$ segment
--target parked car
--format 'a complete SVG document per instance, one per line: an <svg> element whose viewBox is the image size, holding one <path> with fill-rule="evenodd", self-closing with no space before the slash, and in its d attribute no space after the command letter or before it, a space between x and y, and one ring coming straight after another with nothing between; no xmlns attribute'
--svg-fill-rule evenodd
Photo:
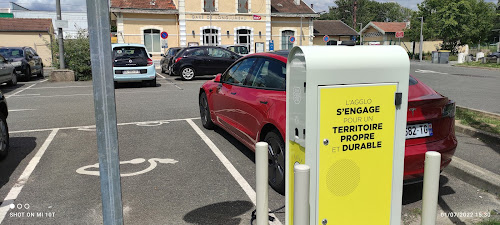
<svg viewBox="0 0 500 225"><path fill-rule="evenodd" d="M114 79L115 83L130 82L141 82L147 85L154 87L156 86L156 74L155 67L153 61L147 51L145 46L141 44L112 44L113 55L112 53L113 61L113 67Z"/></svg>
<svg viewBox="0 0 500 225"><path fill-rule="evenodd" d="M224 72L228 67L242 56L223 48L212 46L195 46L193 47L188 47L183 49L175 56L174 63L172 67L172 73L176 76L180 76L184 80L192 80L195 76L208 75L213 75Z"/></svg>
<svg viewBox="0 0 500 225"><path fill-rule="evenodd" d="M286 102L286 66L288 51L279 51L272 53L258 53L247 56L237 61L222 74L218 74L215 79L205 82L201 87L199 93L199 105L201 120L204 127L211 130L215 125L222 128L252 150L255 150L255 142L264 141L269 143L269 184L280 193L284 193L285 150ZM455 103L432 89L415 78L410 76L408 103L404 171L405 184L421 181L423 175L425 152L430 151L439 151L442 155L441 170L449 164L457 146L457 142L454 131ZM412 134L412 128L416 125L423 125L432 126L432 131L419 136Z"/></svg>
<svg viewBox="0 0 500 225"><path fill-rule="evenodd" d="M1 55L0 56L0 84L3 83L7 83L8 86L15 86L17 83L17 76L14 72L14 67L15 66L11 65L11 60L8 60Z"/></svg>
<svg viewBox="0 0 500 225"><path fill-rule="evenodd" d="M488 57L499 58L500 58L500 52L494 52L490 54L489 53Z"/></svg>
<svg viewBox="0 0 500 225"><path fill-rule="evenodd" d="M172 47L174 48L169 48L166 53L167 54L161 54L162 58L160 62L161 68L161 72L164 73L169 74L170 76L171 71L171 67L173 63L173 59L176 54L183 48L179 47Z"/></svg>
<svg viewBox="0 0 500 225"><path fill-rule="evenodd" d="M18 76L18 80L25 81L29 81L33 75L37 75L39 77L43 77L43 64L42 60L39 56L35 50L30 47L0 47L0 54L13 62L11 63L15 68L15 72Z"/></svg>
<svg viewBox="0 0 500 225"><path fill-rule="evenodd" d="M241 45L221 45L220 47L227 49L242 56L245 56L249 54L249 50L248 50L247 46Z"/></svg>
<svg viewBox="0 0 500 225"><path fill-rule="evenodd" d="M6 99L2 92L0 90L0 159L2 159L6 157L8 153L10 145L8 144L10 143L9 138L9 134L7 122L6 120L8 115L8 109Z"/></svg>

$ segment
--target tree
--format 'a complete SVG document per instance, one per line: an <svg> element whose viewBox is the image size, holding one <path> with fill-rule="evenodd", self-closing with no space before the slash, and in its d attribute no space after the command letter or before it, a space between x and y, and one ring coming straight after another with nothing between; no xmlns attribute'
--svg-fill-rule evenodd
<svg viewBox="0 0 500 225"><path fill-rule="evenodd" d="M389 22L397 21L401 22L409 20L411 18L412 10L393 2L381 3L371 0L334 0L335 6L329 8L329 12L321 15L319 19L322 20L342 20L343 22L359 31L359 27L358 24L353 24L354 1L356 3L356 23L361 23L364 25L368 24L370 21Z"/></svg>
<svg viewBox="0 0 500 225"><path fill-rule="evenodd" d="M417 41L420 39L420 20L418 17L424 17L424 22L423 35L425 40L433 40L440 39L444 41L441 48L450 50L455 53L457 45L472 44L487 40L493 26L495 17L495 5L492 3L487 3L482 0L425 0L418 6L419 10L412 15L410 29L405 31L405 36L410 37L410 40Z"/></svg>

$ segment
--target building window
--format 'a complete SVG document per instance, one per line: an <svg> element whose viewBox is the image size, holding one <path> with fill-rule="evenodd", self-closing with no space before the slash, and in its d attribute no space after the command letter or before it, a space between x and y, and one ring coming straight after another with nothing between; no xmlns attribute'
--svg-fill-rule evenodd
<svg viewBox="0 0 500 225"><path fill-rule="evenodd" d="M238 13L248 13L248 0L238 0Z"/></svg>
<svg viewBox="0 0 500 225"><path fill-rule="evenodd" d="M216 29L204 29L203 32L203 45L217 46L219 44L218 41L218 30Z"/></svg>
<svg viewBox="0 0 500 225"><path fill-rule="evenodd" d="M250 37L251 31L252 30L245 29L241 29L237 30L237 44L242 45L247 47L248 51L252 50L251 49Z"/></svg>
<svg viewBox="0 0 500 225"><path fill-rule="evenodd" d="M287 50L292 48L294 43L290 42L290 37L294 36L294 31L288 30L284 30L286 31L282 31L281 49L282 50Z"/></svg>
<svg viewBox="0 0 500 225"><path fill-rule="evenodd" d="M148 52L161 52L160 35L160 30L154 29L147 29L145 30L144 31L144 45L145 45Z"/></svg>
<svg viewBox="0 0 500 225"><path fill-rule="evenodd" d="M204 12L214 12L215 10L215 0L204 0Z"/></svg>

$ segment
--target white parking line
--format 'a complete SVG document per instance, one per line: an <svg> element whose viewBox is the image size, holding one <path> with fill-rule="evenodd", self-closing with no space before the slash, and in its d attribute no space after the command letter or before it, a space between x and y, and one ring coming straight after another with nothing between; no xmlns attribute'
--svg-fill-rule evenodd
<svg viewBox="0 0 500 225"><path fill-rule="evenodd" d="M24 133L38 132L49 131L56 129L61 130L82 129L86 129L93 128L96 126L94 125L84 125L82 126L65 127L51 128L35 129L29 130L9 131L9 134ZM171 122L182 121L198 119L201 119L199 118L186 118L184 119L176 119L164 120L146 121L132 122L120 123L116 124L119 126L132 125L144 126L144 124L148 124L163 123L163 124Z"/></svg>
<svg viewBox="0 0 500 225"><path fill-rule="evenodd" d="M218 148L203 132L191 119L187 119L187 121L196 132L208 146L216 156L222 163L244 191L253 203L256 206L256 193L246 180L244 178ZM277 224L275 225L283 224L279 220L274 214L269 214L275 218L275 222L271 222L268 224Z"/></svg>
<svg viewBox="0 0 500 225"><path fill-rule="evenodd" d="M5 198L0 206L0 223L3 221L11 206L15 201L37 165L47 149L50 144L53 140L59 129L53 129L47 138L34 157L30 161L25 169L18 179Z"/></svg>
<svg viewBox="0 0 500 225"><path fill-rule="evenodd" d="M84 86L71 86L55 87L45 87L31 88L32 90L35 89L58 89L73 88L79 88L94 87L91 85L88 85Z"/></svg>
<svg viewBox="0 0 500 225"><path fill-rule="evenodd" d="M8 112L14 112L29 111L33 111L37 109L10 109L12 110L8 110Z"/></svg>
<svg viewBox="0 0 500 225"><path fill-rule="evenodd" d="M33 84L29 86L14 93L10 95L6 96L5 97L5 98L9 98L16 95L17 94L22 92L36 85L37 84L39 83L34 83L36 84Z"/></svg>
<svg viewBox="0 0 500 225"><path fill-rule="evenodd" d="M157 72L156 74L161 77L165 79L166 79L166 77Z"/></svg>

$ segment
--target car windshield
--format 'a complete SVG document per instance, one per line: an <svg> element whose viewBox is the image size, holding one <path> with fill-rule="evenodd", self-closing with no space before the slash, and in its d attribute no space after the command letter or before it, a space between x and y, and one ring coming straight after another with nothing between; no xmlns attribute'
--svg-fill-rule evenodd
<svg viewBox="0 0 500 225"><path fill-rule="evenodd" d="M148 58L147 54L144 48L142 47L137 47L125 46L123 47L117 47L113 48L113 56L115 59L120 58Z"/></svg>
<svg viewBox="0 0 500 225"><path fill-rule="evenodd" d="M229 49L230 50L236 53L241 54L248 54L248 50L247 47L243 46L230 46Z"/></svg>
<svg viewBox="0 0 500 225"><path fill-rule="evenodd" d="M23 57L23 53L22 49L17 49L1 48L0 50L0 54L4 56L6 58L18 58Z"/></svg>

